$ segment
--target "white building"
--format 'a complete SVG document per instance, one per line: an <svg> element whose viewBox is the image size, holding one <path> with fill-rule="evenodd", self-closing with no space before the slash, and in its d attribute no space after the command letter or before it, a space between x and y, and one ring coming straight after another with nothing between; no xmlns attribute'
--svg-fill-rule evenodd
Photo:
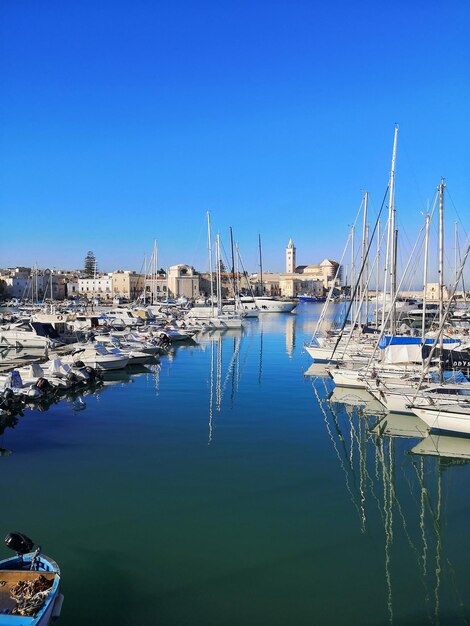
<svg viewBox="0 0 470 626"><path fill-rule="evenodd" d="M79 295L90 299L96 296L101 298L112 299L113 295L112 290L113 279L112 278L112 273L107 274L101 274L96 276L96 278L78 278L79 291Z"/></svg>

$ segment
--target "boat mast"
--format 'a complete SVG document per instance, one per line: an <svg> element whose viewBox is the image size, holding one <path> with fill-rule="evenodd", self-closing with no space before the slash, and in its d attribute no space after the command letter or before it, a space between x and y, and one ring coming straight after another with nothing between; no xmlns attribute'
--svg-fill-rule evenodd
<svg viewBox="0 0 470 626"><path fill-rule="evenodd" d="M355 291L354 282L355 284L355 268L354 255L355 249L354 251L355 241L354 243L355 226L353 225L351 229L351 262L350 285L350 296L352 301L351 320L355 318L355 297L352 296Z"/></svg>
<svg viewBox="0 0 470 626"><path fill-rule="evenodd" d="M377 227L376 253L377 257L376 280L376 296L375 319L375 327L378 328L379 322L379 293L380 271L380 257L381 235L380 221L379 219Z"/></svg>
<svg viewBox="0 0 470 626"><path fill-rule="evenodd" d="M387 297L387 286L389 273L392 281L393 272L393 241L395 225L394 204L394 190L395 168L396 150L397 142L398 126L395 127L392 155L392 164L389 182L389 208L387 226L387 241L384 268L383 302L382 309L382 327L385 320L385 313ZM390 295L390 301L394 302L393 285L391 281ZM390 325L393 333L394 315L395 309L390 317L391 321Z"/></svg>
<svg viewBox="0 0 470 626"><path fill-rule="evenodd" d="M369 257L366 251L365 253L365 274L366 278L365 283L364 293L365 303L364 301L365 307L365 322L366 328L369 324L369 277L370 279L369 272ZM366 225L366 229L365 233L366 235L365 240L366 244L366 248L368 248L369 242L369 225ZM372 271L373 271L373 266L371 267Z"/></svg>
<svg viewBox="0 0 470 626"><path fill-rule="evenodd" d="M230 231L231 255L231 271L233 283L232 288L233 286L233 292L234 300L236 297L235 277L234 275L235 269L234 248L233 235L232 228L231 226L229 227Z"/></svg>
<svg viewBox="0 0 470 626"><path fill-rule="evenodd" d="M442 327L444 316L444 193L445 183L443 177L439 186L439 267L438 271L439 283L439 325ZM440 340L440 374L441 384L443 381L443 333L443 329L441 327Z"/></svg>
<svg viewBox="0 0 470 626"><path fill-rule="evenodd" d="M426 216L425 246L424 255L424 266L423 289L422 318L422 340L423 346L425 343L426 321L426 300L427 284L428 262L429 239L430 219L430 215L429 212Z"/></svg>
<svg viewBox="0 0 470 626"><path fill-rule="evenodd" d="M367 241L368 237L367 230L367 220L368 198L368 192L366 191L364 195L363 223L362 240L361 263L361 267L363 266L366 259ZM366 295L364 293L365 289L365 277L363 272L361 278L361 282L360 303ZM362 307L359 321L361 324L362 320ZM367 325L367 316L366 314L365 324ZM365 275L369 274L366 270Z"/></svg>
<svg viewBox="0 0 470 626"><path fill-rule="evenodd" d="M220 315L222 311L221 281L221 263L220 240L220 236L218 233L216 236L216 279L217 301L217 306L218 314Z"/></svg>
<svg viewBox="0 0 470 626"><path fill-rule="evenodd" d="M157 284L158 262L158 247L157 240L154 240L153 261L152 275L153 291L153 296L152 300L154 304L158 301L157 292Z"/></svg>
<svg viewBox="0 0 470 626"><path fill-rule="evenodd" d="M264 295L263 276L262 255L261 240L260 233L259 235L259 251L260 271L260 286L261 294L259 295L263 296Z"/></svg>
<svg viewBox="0 0 470 626"><path fill-rule="evenodd" d="M210 213L209 210L207 213L208 237L209 268L210 278L210 292L211 312L211 316L214 317L214 310L213 295L214 297L213 288L213 280L212 257L211 233Z"/></svg>
<svg viewBox="0 0 470 626"><path fill-rule="evenodd" d="M390 286L392 306L392 314L390 320L391 335L394 335L396 330L396 300L395 296L396 292L396 275L397 253L397 232L395 228L396 218L396 212L394 204L395 200L395 170L397 143L398 125L395 129L392 159L392 163L390 175L390 207L389 207L391 219L390 230L391 241L390 256L390 270L391 274L390 279Z"/></svg>

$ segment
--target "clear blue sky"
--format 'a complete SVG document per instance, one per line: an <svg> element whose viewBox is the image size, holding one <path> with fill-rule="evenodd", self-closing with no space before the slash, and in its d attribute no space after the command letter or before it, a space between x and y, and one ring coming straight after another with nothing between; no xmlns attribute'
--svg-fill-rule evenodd
<svg viewBox="0 0 470 626"><path fill-rule="evenodd" d="M35 263L56 267L82 267L87 249L95 251L100 269L141 268L144 253L151 251L153 238L159 241L161 266L184 262L206 268L205 211L211 209L213 223L228 243L228 225L232 225L248 269L255 270L258 232L263 240L265 269L284 269L284 249L290 237L295 240L298 263L316 263L325 257L338 258L364 189L369 189L373 208L379 206L389 173L394 123L400 123L397 169L397 211L410 241L441 176L445 176L453 203L449 204L449 229L456 218L454 205L468 227L470 188L470 2L409 0L392 2L234 1L91 1L5 0L1 3L0 196L2 215L0 266Z"/></svg>

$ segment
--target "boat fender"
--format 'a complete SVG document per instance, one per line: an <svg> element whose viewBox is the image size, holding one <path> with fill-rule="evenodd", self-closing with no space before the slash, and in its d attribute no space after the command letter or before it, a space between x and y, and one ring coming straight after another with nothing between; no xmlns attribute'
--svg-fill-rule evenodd
<svg viewBox="0 0 470 626"><path fill-rule="evenodd" d="M63 316L61 315L59 315L58 318L59 321L62 321L63 320Z"/></svg>

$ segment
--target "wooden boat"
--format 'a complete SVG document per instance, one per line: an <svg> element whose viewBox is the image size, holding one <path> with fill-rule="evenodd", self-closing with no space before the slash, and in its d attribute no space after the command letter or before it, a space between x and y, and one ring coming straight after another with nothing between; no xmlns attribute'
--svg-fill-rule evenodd
<svg viewBox="0 0 470 626"><path fill-rule="evenodd" d="M14 557L0 561L0 626L46 626L58 619L62 607L63 597L59 592L60 572L58 565L50 558L42 554L39 546L34 550L34 543L22 533L14 532L8 534L5 540L6 545L17 553Z"/></svg>

